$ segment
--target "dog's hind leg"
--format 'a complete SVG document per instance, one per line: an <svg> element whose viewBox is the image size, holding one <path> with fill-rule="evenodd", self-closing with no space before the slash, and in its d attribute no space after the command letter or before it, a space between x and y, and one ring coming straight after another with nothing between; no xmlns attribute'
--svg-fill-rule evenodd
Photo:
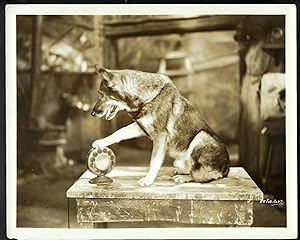
<svg viewBox="0 0 300 240"><path fill-rule="evenodd" d="M197 168L193 167L189 174L179 173L180 174L174 176L173 179L176 181L174 182L182 183L191 182L193 181L201 183L208 182L218 179L223 178L224 176L221 172L215 169L214 169L210 166L203 167L201 164L198 164Z"/></svg>
<svg viewBox="0 0 300 240"><path fill-rule="evenodd" d="M195 182L199 182L203 183L205 182L209 182L213 180L219 179L224 177L222 173L220 171L209 168L211 167L205 168L202 166L198 169L194 169L191 173L191 175L193 179Z"/></svg>
<svg viewBox="0 0 300 240"><path fill-rule="evenodd" d="M224 177L224 174L210 166L202 165L202 164L198 162L194 162L193 166L188 174L185 173L187 172L180 172L180 168L179 171L178 173L177 171L177 175L173 176L174 181L179 183L194 182L192 181L201 183L208 182Z"/></svg>
<svg viewBox="0 0 300 240"><path fill-rule="evenodd" d="M193 160L189 157L191 156L184 155L183 157L180 157L174 160L173 164L175 168L173 171L174 175L189 175L191 171L192 167L191 161Z"/></svg>
<svg viewBox="0 0 300 240"><path fill-rule="evenodd" d="M124 140L140 137L146 135L144 131L140 128L138 124L134 122L135 123L133 123L118 130L112 134L102 139L99 139L93 142L92 146L96 148L97 147L102 148L100 147L105 147Z"/></svg>
<svg viewBox="0 0 300 240"><path fill-rule="evenodd" d="M182 183L193 182L194 180L190 174L178 174L174 176L173 177L174 181L178 183Z"/></svg>

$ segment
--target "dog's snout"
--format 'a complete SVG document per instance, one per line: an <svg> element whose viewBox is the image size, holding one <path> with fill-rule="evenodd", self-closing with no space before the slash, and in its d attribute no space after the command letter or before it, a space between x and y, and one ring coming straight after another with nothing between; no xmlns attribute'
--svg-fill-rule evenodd
<svg viewBox="0 0 300 240"><path fill-rule="evenodd" d="M93 110L91 113L92 116L96 116L96 112Z"/></svg>

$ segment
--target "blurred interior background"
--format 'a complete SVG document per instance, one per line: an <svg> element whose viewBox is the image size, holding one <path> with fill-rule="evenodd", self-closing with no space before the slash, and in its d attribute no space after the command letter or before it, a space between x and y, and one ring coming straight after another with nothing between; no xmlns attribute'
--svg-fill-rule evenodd
<svg viewBox="0 0 300 240"><path fill-rule="evenodd" d="M90 111L97 99L97 91L100 79L93 68L96 63L102 66L113 69L133 69L152 72L159 72L170 76L182 94L191 101L207 122L219 135L227 145L231 160L231 166L243 166L263 192L266 198L285 199L285 41L285 22L283 16L210 16L161 16L157 15L87 16L17 16L17 113L18 227L66 227L67 210L65 194L66 189L86 170L86 156L94 140L103 137L128 124L130 120L124 112L111 122L91 117ZM113 148L117 157L117 165L149 165L152 143L146 138L123 141ZM285 207L278 208L260 204L254 222L254 226L285 226ZM172 167L172 161L168 156L164 165Z"/></svg>

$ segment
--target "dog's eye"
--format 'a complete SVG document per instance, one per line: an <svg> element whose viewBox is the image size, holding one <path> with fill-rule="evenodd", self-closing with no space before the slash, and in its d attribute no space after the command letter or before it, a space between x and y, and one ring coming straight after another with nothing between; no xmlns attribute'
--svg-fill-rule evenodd
<svg viewBox="0 0 300 240"><path fill-rule="evenodd" d="M106 79L104 79L102 80L103 84L107 86L108 82Z"/></svg>
<svg viewBox="0 0 300 240"><path fill-rule="evenodd" d="M103 97L104 97L104 93L99 90L98 89L98 93L100 98Z"/></svg>

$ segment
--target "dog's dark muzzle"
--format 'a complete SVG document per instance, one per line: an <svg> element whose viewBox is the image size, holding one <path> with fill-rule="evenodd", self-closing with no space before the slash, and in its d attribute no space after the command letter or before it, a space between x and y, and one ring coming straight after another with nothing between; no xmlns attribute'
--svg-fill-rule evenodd
<svg viewBox="0 0 300 240"><path fill-rule="evenodd" d="M96 117L97 113L93 110L91 113L92 116Z"/></svg>

